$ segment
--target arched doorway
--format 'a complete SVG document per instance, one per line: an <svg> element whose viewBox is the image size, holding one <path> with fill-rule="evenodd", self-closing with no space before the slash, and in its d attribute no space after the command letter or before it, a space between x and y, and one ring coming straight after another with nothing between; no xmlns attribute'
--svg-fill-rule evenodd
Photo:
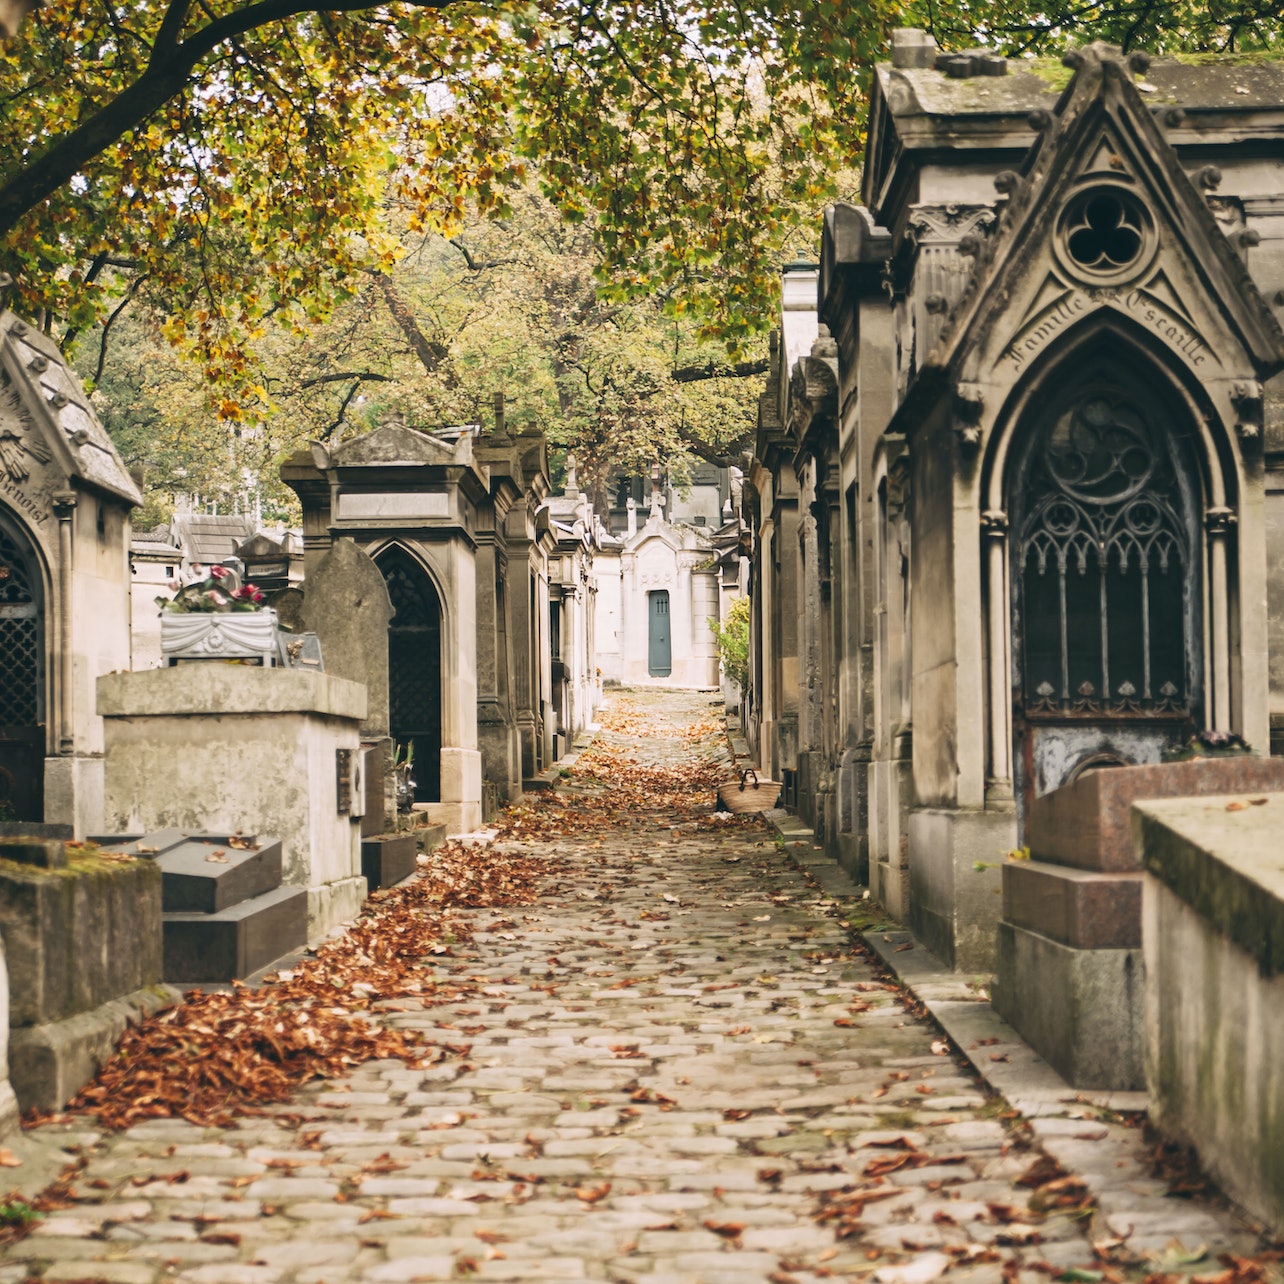
<svg viewBox="0 0 1284 1284"><path fill-rule="evenodd" d="M1008 482L1011 560L1014 761L1018 807L1074 778L1091 763L1152 763L1192 733L1201 716L1203 693L1201 498L1189 415L1153 376L1147 381L1116 355L1096 346L1077 355L1073 368L1054 378L1034 400Z"/></svg>
<svg viewBox="0 0 1284 1284"><path fill-rule="evenodd" d="M29 542L17 526L0 514L0 820L42 821L43 817L43 775L46 744L45 719L45 634L42 583L37 558Z"/></svg>
<svg viewBox="0 0 1284 1284"><path fill-rule="evenodd" d="M416 782L415 801L440 802L441 700L441 606L435 587L426 572L403 548L393 548L376 559L387 585L394 613L389 629L389 699L390 733L400 752L408 745L413 746L413 777Z"/></svg>

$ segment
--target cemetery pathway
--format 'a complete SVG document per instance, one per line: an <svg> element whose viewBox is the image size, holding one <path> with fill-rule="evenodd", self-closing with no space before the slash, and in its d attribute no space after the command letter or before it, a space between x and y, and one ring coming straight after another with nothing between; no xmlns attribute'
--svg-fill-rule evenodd
<svg viewBox="0 0 1284 1284"><path fill-rule="evenodd" d="M473 862L536 859L543 874L538 902L464 910L432 966L456 988L432 1004L404 995L373 1002L382 1022L440 1044L442 1059L421 1069L382 1059L220 1128L160 1117L117 1132L91 1132L84 1116L43 1126L84 1151L64 1205L0 1255L0 1284L32 1280L138 1284L329 1284L413 1280L618 1281L634 1284L785 1284L874 1277L878 1284L927 1284L938 1277L980 1284L1103 1279L1091 1242L1121 1229L1091 1216L1091 1188L1040 1151L1034 1130L987 1094L906 993L882 973L854 935L853 906L833 902L794 868L763 824L712 815L713 784L726 770L726 743L707 696L630 693L611 702L598 738L551 795L510 813L494 846L471 854ZM1127 1169L1151 1220L1137 1230L1157 1252L1174 1234L1225 1247L1226 1214L1162 1198L1162 1185ZM1131 1163L1116 1134L1087 1116L1052 1129L1104 1171ZM1105 1268L1107 1282L1153 1272L1155 1263ZM1234 1267L1219 1284L1261 1278ZM1117 1240L1101 1252L1129 1257Z"/></svg>

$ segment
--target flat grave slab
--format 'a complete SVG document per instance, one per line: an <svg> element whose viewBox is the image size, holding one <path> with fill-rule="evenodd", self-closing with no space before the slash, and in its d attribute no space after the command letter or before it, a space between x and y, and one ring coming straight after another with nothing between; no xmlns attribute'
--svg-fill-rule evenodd
<svg viewBox="0 0 1284 1284"><path fill-rule="evenodd" d="M162 907L165 912L215 913L279 887L282 873L282 844L278 838L240 835L198 834L168 829L106 849L114 852L149 857L162 869Z"/></svg>

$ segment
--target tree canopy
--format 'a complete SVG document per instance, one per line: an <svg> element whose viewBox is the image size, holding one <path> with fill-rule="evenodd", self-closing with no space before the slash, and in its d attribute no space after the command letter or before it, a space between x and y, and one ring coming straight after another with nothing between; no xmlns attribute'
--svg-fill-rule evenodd
<svg viewBox="0 0 1284 1284"><path fill-rule="evenodd" d="M947 49L983 43L1010 53L1048 52L1089 37L1163 50L1273 48L1284 0L1052 0L1030 9L1025 0L713 0L679 5L670 0L330 1L320 8L292 0L48 0L0 50L0 266L10 303L67 341L137 305L145 325L201 359L205 390L226 422L260 422L295 375L296 427L339 432L362 397L420 398L427 412L450 413L477 364L487 316L521 314L537 335L525 356L510 329L486 359L564 417L628 453L640 424L665 442L707 442L689 398L671 398L682 371L756 367L749 347L773 320L779 264L814 242L816 217L862 152L865 82L894 25L926 26ZM428 307L432 274L448 262L474 280L449 306ZM516 253L526 257L501 306L478 291L496 289L496 272L474 267ZM346 342L383 353L356 382ZM537 223L547 244L551 219L564 242L536 266ZM661 331L677 349L658 359Z"/></svg>

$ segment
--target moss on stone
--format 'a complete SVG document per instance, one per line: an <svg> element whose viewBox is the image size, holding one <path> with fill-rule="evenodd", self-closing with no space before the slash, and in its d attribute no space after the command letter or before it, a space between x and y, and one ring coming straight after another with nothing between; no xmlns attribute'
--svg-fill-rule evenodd
<svg viewBox="0 0 1284 1284"><path fill-rule="evenodd" d="M1037 76L1052 89L1061 92L1068 86L1074 75L1073 69L1065 66L1059 58L1044 57L1031 59L1022 61L1022 68L1031 72Z"/></svg>
<svg viewBox="0 0 1284 1284"><path fill-rule="evenodd" d="M1189 66L1221 66L1248 65L1284 62L1284 48L1279 49L1225 52L1177 52L1166 56L1181 64Z"/></svg>
<svg viewBox="0 0 1284 1284"><path fill-rule="evenodd" d="M142 864L150 865L155 868L154 863L137 857L107 858L99 854L97 848L72 848L67 851L68 864L65 868L50 869L0 857L0 875L11 878L36 877L54 880L68 880L87 877L117 877L127 872L131 873Z"/></svg>

